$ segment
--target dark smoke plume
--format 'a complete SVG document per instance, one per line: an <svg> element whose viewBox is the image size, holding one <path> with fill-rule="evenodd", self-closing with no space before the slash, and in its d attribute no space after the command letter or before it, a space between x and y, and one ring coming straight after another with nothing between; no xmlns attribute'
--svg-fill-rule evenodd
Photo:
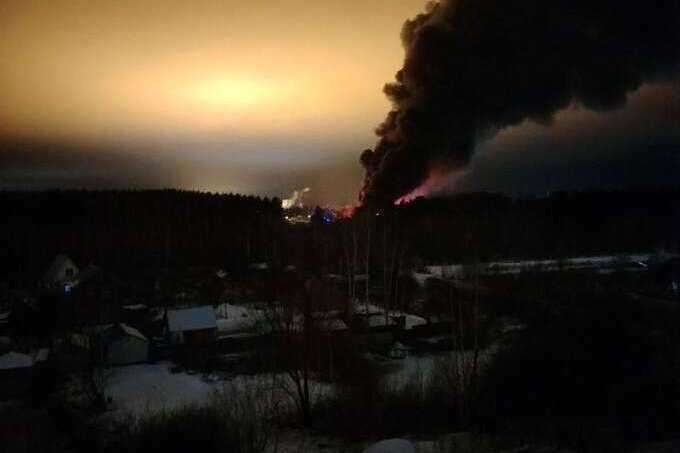
<svg viewBox="0 0 680 453"><path fill-rule="evenodd" d="M393 201L419 187L435 167L441 171L454 171L467 165L477 143L492 136L496 131L527 119L548 124L556 112L574 103L596 111L615 109L625 104L627 94L646 82L675 75L680 57L680 0L632 1L618 0L443 0L428 5L427 11L404 24L401 36L406 53L403 68L396 73L396 82L385 85L384 91L393 104L393 109L376 131L380 139L374 149L364 151L360 159L366 173L361 198L364 203Z"/></svg>

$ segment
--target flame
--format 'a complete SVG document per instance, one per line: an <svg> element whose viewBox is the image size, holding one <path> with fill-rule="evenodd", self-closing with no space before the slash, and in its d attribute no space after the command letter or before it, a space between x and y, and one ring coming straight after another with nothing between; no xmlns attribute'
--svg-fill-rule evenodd
<svg viewBox="0 0 680 453"><path fill-rule="evenodd" d="M357 210L358 210L359 206L355 204L349 204L351 205L346 205L341 207L338 211L337 213L337 217L341 219L348 219L353 217Z"/></svg>
<svg viewBox="0 0 680 453"><path fill-rule="evenodd" d="M429 170L428 175L424 182L410 192L398 198L394 201L394 205L398 205L407 204L420 197L427 197L435 193L440 192L446 188L450 184L452 175L442 167L434 167Z"/></svg>

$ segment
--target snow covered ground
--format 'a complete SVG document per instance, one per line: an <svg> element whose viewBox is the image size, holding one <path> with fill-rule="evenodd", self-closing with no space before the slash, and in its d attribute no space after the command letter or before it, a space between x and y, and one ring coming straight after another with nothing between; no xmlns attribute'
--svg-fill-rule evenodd
<svg viewBox="0 0 680 453"><path fill-rule="evenodd" d="M157 364L145 364L125 366L116 368L108 382L106 391L107 397L111 397L115 407L118 411L141 415L149 411L169 410L192 404L205 404L213 392L219 388L218 384L205 382L199 374L191 375L184 373L170 373L170 363L159 363Z"/></svg>
<svg viewBox="0 0 680 453"><path fill-rule="evenodd" d="M417 382L421 382L429 378L432 374L436 366L438 361L447 361L451 363L459 352L453 351L449 351L438 354L424 355L410 355L402 359L390 361L395 365L393 370L388 373L385 383L389 386L398 387ZM481 368L486 365L497 350L497 346L492 346L484 350L480 350L478 358L478 363ZM467 363L472 363L473 357L473 351L465 351L464 358Z"/></svg>
<svg viewBox="0 0 680 453"><path fill-rule="evenodd" d="M422 285L431 277L446 278L461 278L472 275L476 272L483 274L518 274L525 271L532 270L548 271L596 269L608 269L623 265L645 268L648 263L675 257L677 255L665 253L649 253L645 254L588 256L566 258L561 260L551 259L525 260L513 260L479 263L476 269L474 265L448 264L432 266L427 266L424 273L413 273L414 278Z"/></svg>
<svg viewBox="0 0 680 453"><path fill-rule="evenodd" d="M370 327L377 327L386 326L386 321L384 315L385 309L374 304L356 301L354 311L356 314L371 315L368 321ZM390 319L388 324L393 325L397 325L397 318L404 317L404 327L407 331L414 327L427 324L427 321L422 317L397 310L390 310L389 315Z"/></svg>
<svg viewBox="0 0 680 453"><path fill-rule="evenodd" d="M281 386L273 383L271 375L249 376L238 376L234 380L225 382L220 380L206 379L200 374L188 374L184 372L172 373L170 369L172 363L166 363L132 365L115 368L107 383L106 395L112 398L114 408L119 412L140 416L146 413L179 408L188 405L201 405L210 402L213 392L223 390L225 385L236 384L264 390ZM398 385L406 383L422 375L430 375L438 356L410 356L402 360L392 361L396 369L388 375L388 382ZM331 385L316 386L316 393L319 397L332 391ZM282 375L277 379L285 379Z"/></svg>
<svg viewBox="0 0 680 453"><path fill-rule="evenodd" d="M254 330L259 322L263 320L264 316L260 310L224 303L215 308L215 312L217 319L218 330L221 335L225 335Z"/></svg>
<svg viewBox="0 0 680 453"><path fill-rule="evenodd" d="M227 380L218 379L213 376L205 377L200 374L189 374L184 372L172 373L169 368L174 365L166 363L133 365L116 368L107 383L106 397L111 397L115 411L120 414L131 414L135 416L142 416L148 413L175 409L191 405L202 405L210 403L217 392L233 393L236 397L257 395L257 404L275 404L283 410L287 408L293 409L293 402L289 396L294 390L292 382L284 374L276 375L267 374L257 375L240 375ZM312 398L320 399L334 391L329 384L311 383Z"/></svg>

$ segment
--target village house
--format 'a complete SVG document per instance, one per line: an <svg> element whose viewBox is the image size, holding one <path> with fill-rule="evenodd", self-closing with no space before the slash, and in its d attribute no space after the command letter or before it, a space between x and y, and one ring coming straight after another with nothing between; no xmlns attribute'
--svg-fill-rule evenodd
<svg viewBox="0 0 680 453"><path fill-rule="evenodd" d="M213 307L209 305L205 306L167 310L167 322L166 331L169 341L173 344L184 344L200 346L210 344L215 340L217 329L217 324L215 312Z"/></svg>
<svg viewBox="0 0 680 453"><path fill-rule="evenodd" d="M19 397L25 394L30 390L37 372L43 371L43 366L46 362L49 356L49 349L43 348L28 354L16 351L9 351L0 354L0 400Z"/></svg>
<svg viewBox="0 0 680 453"><path fill-rule="evenodd" d="M150 344L148 339L138 330L123 323L118 323L107 327L101 330L99 334L101 341L103 360L107 365L125 365L139 363L145 363L149 361Z"/></svg>
<svg viewBox="0 0 680 453"><path fill-rule="evenodd" d="M49 267L43 275L40 281L42 287L50 291L68 294L78 283L79 269L71 259L65 254L58 254Z"/></svg>
<svg viewBox="0 0 680 453"><path fill-rule="evenodd" d="M7 335L9 334L10 326L10 318L12 313L11 310L7 310L9 311L0 312L0 336Z"/></svg>
<svg viewBox="0 0 680 453"><path fill-rule="evenodd" d="M70 332L67 338L68 349L62 348L62 356L68 356L68 361L65 365L69 368L75 368L86 365L87 361L93 359L100 363L112 366L145 363L149 361L150 355L150 342L140 331L124 323L115 323L84 328L81 332Z"/></svg>
<svg viewBox="0 0 680 453"><path fill-rule="evenodd" d="M151 313L148 305L136 303L138 304L129 304L121 307L121 316L122 322L139 330L145 331L150 327L151 321Z"/></svg>
<svg viewBox="0 0 680 453"><path fill-rule="evenodd" d="M29 355L15 351L10 351L0 355L0 400L21 396L29 390L32 376L34 361Z"/></svg>

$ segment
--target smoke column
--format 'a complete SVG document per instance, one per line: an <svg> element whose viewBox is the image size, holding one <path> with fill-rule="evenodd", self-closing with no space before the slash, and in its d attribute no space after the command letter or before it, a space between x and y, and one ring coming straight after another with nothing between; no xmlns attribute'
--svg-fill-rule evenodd
<svg viewBox="0 0 680 453"><path fill-rule="evenodd" d="M444 0L428 4L426 12L404 23L401 36L405 51L405 61L394 82L385 85L384 91L394 106L376 130L379 139L375 147L364 151L360 159L366 173L360 198L363 203L388 203L409 199L409 194L420 192L429 175L456 172L466 167L478 142L490 138L501 129L528 120L549 124L556 112L574 103L595 111L615 110L625 104L627 94L637 89L643 83L677 74L680 51L680 0L657 0L653 2L614 0Z"/></svg>
<svg viewBox="0 0 680 453"><path fill-rule="evenodd" d="M306 194L310 192L310 187L305 187L305 188L294 190L290 197L282 200L282 209L288 209L296 207L299 208L304 208L304 198Z"/></svg>

